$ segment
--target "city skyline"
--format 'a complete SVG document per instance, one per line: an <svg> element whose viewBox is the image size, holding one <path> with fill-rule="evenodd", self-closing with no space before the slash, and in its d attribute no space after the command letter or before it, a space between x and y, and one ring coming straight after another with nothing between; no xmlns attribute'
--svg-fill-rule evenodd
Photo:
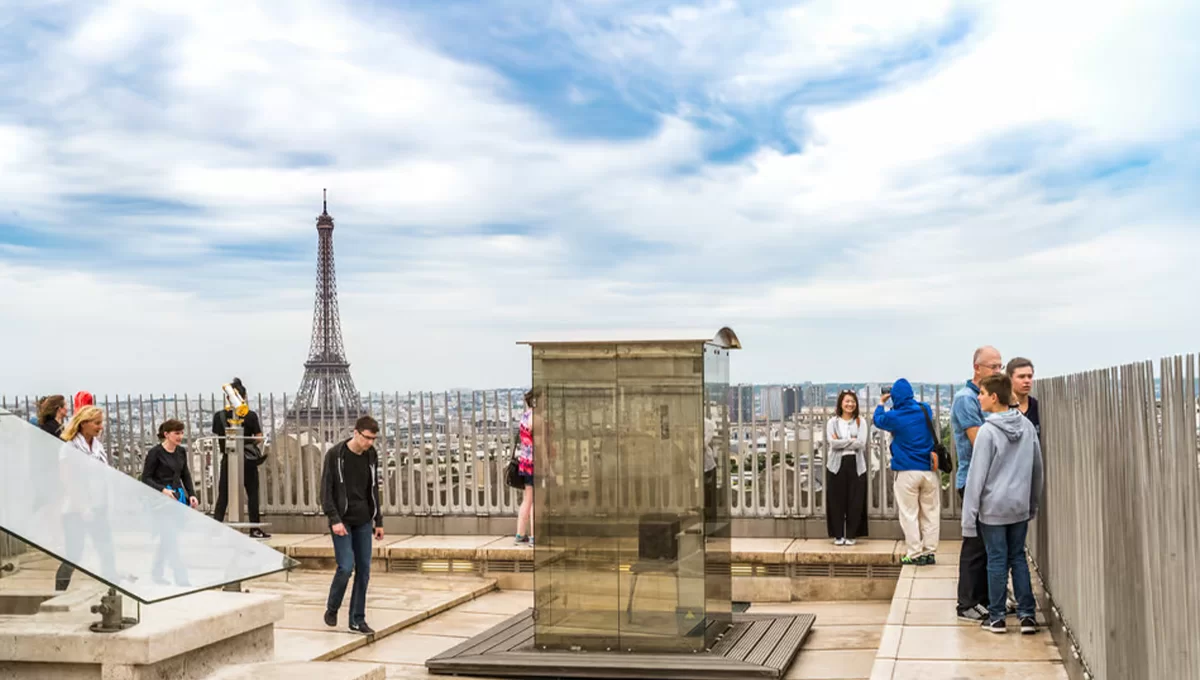
<svg viewBox="0 0 1200 680"><path fill-rule="evenodd" d="M357 385L363 392L510 385L528 383L529 356L518 340L561 329L733 327L746 347L730 362L733 382L960 381L969 377L971 351L981 343L1033 359L1043 376L1194 350L1200 319L1186 312L1200 280L1198 208L1200 113L1192 85L1200 74L1189 34L1200 19L1195 3L1165 1L1130 5L943 2L854 8L832 2L516 2L230 3L221 9L169 3L39 3L17 0L5 20L12 42L0 54L0 170L0 319L5 393L208 393L237 374L253 392L293 391L312 330L313 198L326 186L336 210L342 325Z"/></svg>

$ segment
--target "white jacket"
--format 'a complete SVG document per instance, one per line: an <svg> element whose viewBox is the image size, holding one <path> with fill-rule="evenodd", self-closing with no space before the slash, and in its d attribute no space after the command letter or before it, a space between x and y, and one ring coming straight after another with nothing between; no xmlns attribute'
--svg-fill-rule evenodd
<svg viewBox="0 0 1200 680"><path fill-rule="evenodd" d="M79 513L89 510L108 508L109 503L109 490L100 472L89 468L98 463L108 467L108 458L100 438L94 438L90 448L83 434L79 434L72 440L64 443L59 452L59 463L64 487L64 513Z"/></svg>

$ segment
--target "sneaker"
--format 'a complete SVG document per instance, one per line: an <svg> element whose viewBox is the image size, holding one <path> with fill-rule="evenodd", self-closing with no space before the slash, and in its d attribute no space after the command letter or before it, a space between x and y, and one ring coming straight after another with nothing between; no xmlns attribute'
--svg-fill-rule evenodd
<svg viewBox="0 0 1200 680"><path fill-rule="evenodd" d="M936 565L936 557L932 552L924 556L925 561L924 564L928 566Z"/></svg>
<svg viewBox="0 0 1200 680"><path fill-rule="evenodd" d="M957 616L960 621L973 622L985 622L989 619L987 610L981 605L976 605L966 610L959 611Z"/></svg>
<svg viewBox="0 0 1200 680"><path fill-rule="evenodd" d="M902 565L912 565L916 566L921 564L918 558L911 558L906 555L901 557L900 561Z"/></svg>
<svg viewBox="0 0 1200 680"><path fill-rule="evenodd" d="M1007 632L1006 620L1002 619L993 621L985 620L981 623L981 628L989 632L999 634L1003 634Z"/></svg>
<svg viewBox="0 0 1200 680"><path fill-rule="evenodd" d="M848 546L852 546L856 545L856 540L854 539L848 539L850 538L844 540L844 545Z"/></svg>
<svg viewBox="0 0 1200 680"><path fill-rule="evenodd" d="M1033 617L1023 617L1020 621L1020 626L1021 634L1026 635L1031 635L1039 632L1039 628L1035 618Z"/></svg>
<svg viewBox="0 0 1200 680"><path fill-rule="evenodd" d="M837 538L832 542L836 546L842 546L846 544L846 542L844 538Z"/></svg>
<svg viewBox="0 0 1200 680"><path fill-rule="evenodd" d="M365 621L357 624L351 623L348 629L352 632L368 635L374 635L375 632Z"/></svg>
<svg viewBox="0 0 1200 680"><path fill-rule="evenodd" d="M271 538L271 534L268 533L261 529L256 527L250 530L249 535L251 538L260 539L264 539Z"/></svg>
<svg viewBox="0 0 1200 680"><path fill-rule="evenodd" d="M332 627L336 627L337 623L337 611L326 610L324 614L324 622L327 626Z"/></svg>
<svg viewBox="0 0 1200 680"><path fill-rule="evenodd" d="M528 539L528 544L530 548L534 547L534 540L533 536L529 536Z"/></svg>
<svg viewBox="0 0 1200 680"><path fill-rule="evenodd" d="M520 535L521 534L516 534L514 540L514 544L518 545L522 545L528 543L528 537Z"/></svg>

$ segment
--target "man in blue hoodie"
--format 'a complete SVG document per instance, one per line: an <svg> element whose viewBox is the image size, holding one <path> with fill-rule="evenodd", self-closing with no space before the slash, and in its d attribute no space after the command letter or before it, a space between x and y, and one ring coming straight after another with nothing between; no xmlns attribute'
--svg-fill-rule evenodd
<svg viewBox="0 0 1200 680"><path fill-rule="evenodd" d="M873 422L876 427L892 434L891 453L891 469L896 472L894 491L900 524L905 536L906 553L900 561L904 564L926 565L934 563L940 532L940 482L933 459L935 440L931 430L932 412L928 405L916 400L909 382L902 378L894 383L890 396L886 395L874 411ZM892 409L887 410L884 405L890 400Z"/></svg>
<svg viewBox="0 0 1200 680"><path fill-rule="evenodd" d="M989 602L989 618L981 623L983 628L995 633L1006 633L1006 588L1010 570L1022 634L1036 634L1035 603L1025 548L1028 524L1037 514L1043 478L1041 448L1034 425L1017 409L1008 407L1012 397L1012 383L1006 374L985 377L980 384L980 402L984 411L990 414L976 436L962 508L962 531L964 537L981 537L986 547Z"/></svg>

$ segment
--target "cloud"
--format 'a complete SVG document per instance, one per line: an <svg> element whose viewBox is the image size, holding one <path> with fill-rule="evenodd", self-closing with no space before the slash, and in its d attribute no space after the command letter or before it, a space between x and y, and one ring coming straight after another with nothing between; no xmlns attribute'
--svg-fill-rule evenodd
<svg viewBox="0 0 1200 680"><path fill-rule="evenodd" d="M2 28L20 37L0 49L0 285L13 293L0 300L0 354L21 360L6 370L5 390L181 391L207 389L235 371L263 390L295 390L309 339L319 189L329 187L346 345L360 388L383 391L526 382L528 354L515 341L564 328L734 326L747 349L735 361L734 380L954 379L972 348L986 341L1037 359L1041 371L1062 372L1187 349L1200 324L1179 312L1196 283L1200 116L1194 92L1200 61L1191 31L1200 18L1192 3L878 3L868 10L832 2L552 2L328 4L314 1L190 4L114 0L101 3L16 3Z"/></svg>

